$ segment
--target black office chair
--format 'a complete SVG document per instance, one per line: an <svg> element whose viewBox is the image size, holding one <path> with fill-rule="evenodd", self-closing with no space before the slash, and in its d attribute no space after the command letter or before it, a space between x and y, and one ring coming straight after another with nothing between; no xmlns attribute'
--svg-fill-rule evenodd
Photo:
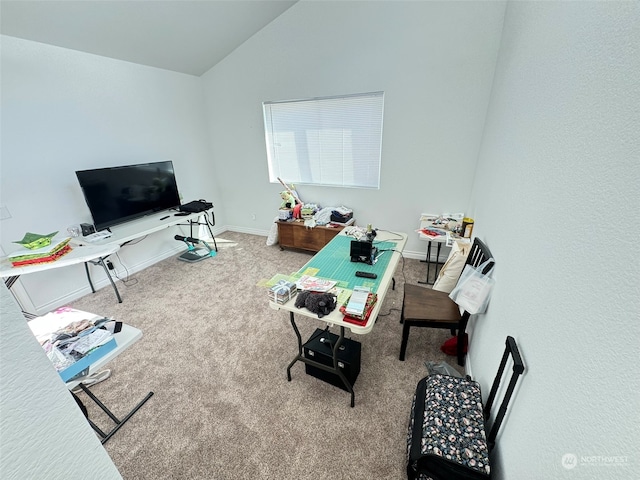
<svg viewBox="0 0 640 480"><path fill-rule="evenodd" d="M402 340L399 359L404 362L409 334L411 327L445 328L451 330L453 335L457 335L457 359L460 366L464 365L466 340L465 331L470 315L466 310L462 314L457 304L450 299L448 293L434 290L416 285L405 284L402 312L400 321L403 325ZM492 257L491 253L485 244L479 239L475 238L465 264L476 267ZM487 274L492 268L495 262L490 262L481 272Z"/></svg>

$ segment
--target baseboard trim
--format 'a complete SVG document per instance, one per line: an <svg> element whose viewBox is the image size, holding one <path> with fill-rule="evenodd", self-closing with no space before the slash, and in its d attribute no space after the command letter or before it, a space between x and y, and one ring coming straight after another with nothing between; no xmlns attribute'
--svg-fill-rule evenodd
<svg viewBox="0 0 640 480"><path fill-rule="evenodd" d="M250 234L254 235L267 237L269 234L269 230L264 230L252 228L240 227L231 225L227 225L224 227L224 231L228 231L240 233Z"/></svg>

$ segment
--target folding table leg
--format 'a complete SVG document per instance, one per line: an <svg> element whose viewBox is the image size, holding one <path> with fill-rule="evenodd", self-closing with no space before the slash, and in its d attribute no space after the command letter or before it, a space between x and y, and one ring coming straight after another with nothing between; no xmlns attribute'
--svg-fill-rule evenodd
<svg viewBox="0 0 640 480"><path fill-rule="evenodd" d="M103 444L107 442L141 407L155 394L150 392L121 420L116 417L86 386L80 382L79 386L110 418L116 425L110 432L106 433L103 431L93 422L87 417L88 420L93 429L102 437L101 442Z"/></svg>
<svg viewBox="0 0 640 480"><path fill-rule="evenodd" d="M295 322L293 312L290 312L290 320L298 341L298 353L288 366L287 369L287 377L288 381L292 381L291 373L291 369L295 363L299 361L337 375L350 393L351 399L351 407L355 407L355 393L352 386L338 366L338 351L344 339L345 327L343 326L340 327L340 335L333 349L333 366L331 367L314 361L304 357L303 353L302 338Z"/></svg>

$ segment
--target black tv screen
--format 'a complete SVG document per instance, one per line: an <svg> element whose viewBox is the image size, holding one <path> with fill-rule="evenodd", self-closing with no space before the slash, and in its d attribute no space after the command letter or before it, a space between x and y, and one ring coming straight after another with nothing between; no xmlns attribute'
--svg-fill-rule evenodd
<svg viewBox="0 0 640 480"><path fill-rule="evenodd" d="M180 199L173 167L172 161L157 162L125 166L76 171L76 175L93 219L94 225L97 231L156 212L180 206Z"/></svg>

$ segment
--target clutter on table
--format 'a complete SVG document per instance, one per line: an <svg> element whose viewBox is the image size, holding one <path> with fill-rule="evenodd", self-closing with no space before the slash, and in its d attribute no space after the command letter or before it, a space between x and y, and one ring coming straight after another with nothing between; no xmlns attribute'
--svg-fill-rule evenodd
<svg viewBox="0 0 640 480"><path fill-rule="evenodd" d="M276 303L281 304L285 304L294 297L297 293L297 287L295 283L284 280L279 280L276 284L269 289L268 295L270 300Z"/></svg>
<svg viewBox="0 0 640 480"><path fill-rule="evenodd" d="M62 379L66 382L82 375L84 371L92 362L105 355L117 346L113 334L120 331L121 323L108 318L100 317L96 315L67 307L62 307L43 316L30 320L28 324L31 330Z"/></svg>
<svg viewBox="0 0 640 480"><path fill-rule="evenodd" d="M71 251L70 241L70 237L56 237L58 231L47 235L42 235L30 233L25 234L24 238L20 241L13 242L21 245L21 248L7 255L9 260L14 267L52 262Z"/></svg>

